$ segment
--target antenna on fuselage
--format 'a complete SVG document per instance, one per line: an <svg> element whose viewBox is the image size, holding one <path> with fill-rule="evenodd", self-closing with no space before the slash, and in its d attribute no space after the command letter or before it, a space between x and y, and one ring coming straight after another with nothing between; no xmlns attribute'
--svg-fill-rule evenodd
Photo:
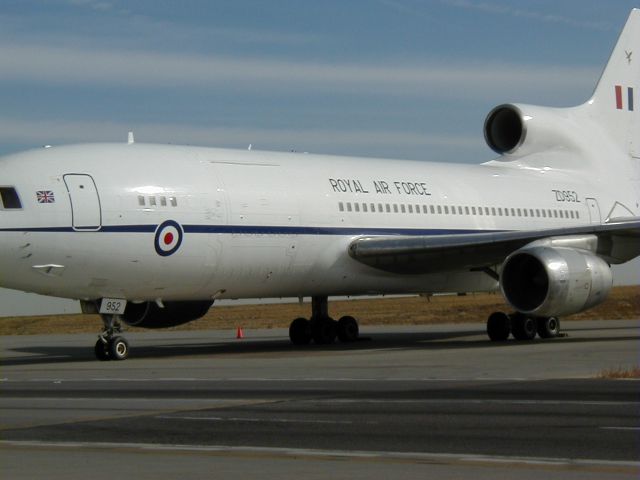
<svg viewBox="0 0 640 480"><path fill-rule="evenodd" d="M127 144L130 145L135 143L134 135L133 131L129 131L128 134Z"/></svg>

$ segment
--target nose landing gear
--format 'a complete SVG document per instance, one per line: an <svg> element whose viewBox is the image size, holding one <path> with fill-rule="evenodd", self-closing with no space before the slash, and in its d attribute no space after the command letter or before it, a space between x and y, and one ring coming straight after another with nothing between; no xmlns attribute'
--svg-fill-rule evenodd
<svg viewBox="0 0 640 480"><path fill-rule="evenodd" d="M104 328L97 341L94 348L94 352L97 359L101 361L116 360L124 360L128 357L130 349L127 340L123 337L118 335L123 331L119 319L120 315L110 314L101 314L101 318L104 324Z"/></svg>

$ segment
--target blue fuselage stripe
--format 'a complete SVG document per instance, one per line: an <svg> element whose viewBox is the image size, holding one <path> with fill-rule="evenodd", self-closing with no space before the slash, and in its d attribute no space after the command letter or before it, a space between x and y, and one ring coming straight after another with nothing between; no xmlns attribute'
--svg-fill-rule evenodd
<svg viewBox="0 0 640 480"><path fill-rule="evenodd" d="M390 235L447 235L496 232L498 230L464 229L432 229L410 228L350 227L332 227L280 226L240 225L182 225L183 231L187 233L200 234L239 234L262 235ZM98 230L91 230L75 229L71 226L63 227L29 227L1 228L0 232L36 232L59 233L154 233L158 225L119 225L103 226Z"/></svg>

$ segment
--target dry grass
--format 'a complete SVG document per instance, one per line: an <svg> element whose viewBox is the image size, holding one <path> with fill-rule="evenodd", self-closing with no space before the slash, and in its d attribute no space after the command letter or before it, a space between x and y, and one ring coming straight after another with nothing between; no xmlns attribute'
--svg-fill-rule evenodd
<svg viewBox="0 0 640 480"><path fill-rule="evenodd" d="M619 367L605 370L597 374L596 378L607 379L635 379L640 378L640 366L635 366L633 367Z"/></svg>
<svg viewBox="0 0 640 480"><path fill-rule="evenodd" d="M484 321L492 311L509 309L499 294L471 294L464 296L411 297L337 301L329 303L331 315L335 318L348 314L358 318L361 325L378 325L460 323ZM214 306L203 319L173 328L180 330L234 329L240 326L246 329L288 327L291 320L297 317L309 317L310 304L286 304ZM49 316L0 318L0 335L42 334L57 333L96 333L101 329L102 323L97 315L86 315L79 314ZM616 287L604 303L592 309L563 319L568 320L603 319L634 319L640 317L640 286ZM132 327L130 331L138 330Z"/></svg>

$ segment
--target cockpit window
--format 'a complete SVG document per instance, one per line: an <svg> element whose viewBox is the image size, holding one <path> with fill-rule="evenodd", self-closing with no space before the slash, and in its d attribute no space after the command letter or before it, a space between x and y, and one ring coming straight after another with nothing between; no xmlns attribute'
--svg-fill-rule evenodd
<svg viewBox="0 0 640 480"><path fill-rule="evenodd" d="M2 204L2 209L21 209L22 207L20 199L14 187L0 187L0 197Z"/></svg>

